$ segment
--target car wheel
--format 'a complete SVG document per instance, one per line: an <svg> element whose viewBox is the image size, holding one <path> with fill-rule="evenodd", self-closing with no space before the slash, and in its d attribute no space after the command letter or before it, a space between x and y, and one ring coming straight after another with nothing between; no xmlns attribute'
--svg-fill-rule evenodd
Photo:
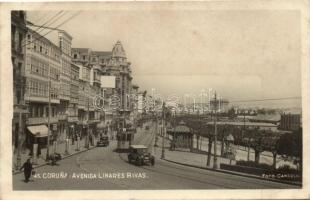
<svg viewBox="0 0 310 200"><path fill-rule="evenodd" d="M136 162L138 166L142 166L142 160L141 159L137 159L137 162Z"/></svg>
<svg viewBox="0 0 310 200"><path fill-rule="evenodd" d="M128 162L131 163L131 159L129 155L128 158Z"/></svg>

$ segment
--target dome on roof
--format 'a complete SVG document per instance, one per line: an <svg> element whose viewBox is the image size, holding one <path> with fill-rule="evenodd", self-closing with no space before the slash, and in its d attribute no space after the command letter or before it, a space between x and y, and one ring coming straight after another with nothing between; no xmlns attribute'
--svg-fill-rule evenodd
<svg viewBox="0 0 310 200"><path fill-rule="evenodd" d="M116 41L118 42L114 45L112 52L112 57L115 57L126 58L126 55L123 47L120 41Z"/></svg>

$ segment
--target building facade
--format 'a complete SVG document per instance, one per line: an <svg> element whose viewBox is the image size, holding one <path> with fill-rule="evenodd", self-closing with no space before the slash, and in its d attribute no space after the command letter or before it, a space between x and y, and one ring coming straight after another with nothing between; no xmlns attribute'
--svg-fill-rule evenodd
<svg viewBox="0 0 310 200"><path fill-rule="evenodd" d="M280 123L279 128L280 130L293 131L299 130L301 127L301 115L299 114L287 114L283 113L285 114L281 115Z"/></svg>
<svg viewBox="0 0 310 200"><path fill-rule="evenodd" d="M82 74L79 75L83 77L83 72L89 74L89 84L86 81L84 88L89 85L90 95L103 95L109 107L113 104L114 108L109 111L105 111L103 115L102 110L98 109L94 105L94 112L92 109L92 102L90 106L89 116L91 120L94 116L96 123L98 115L102 119L104 114L104 119L106 120L110 117L114 118L109 122L113 130L122 130L127 127L128 123L130 123L130 115L132 111L131 97L133 88L132 86L131 63L127 61L126 54L124 49L120 41L117 41L111 52L101 51L93 51L88 48L72 48L72 60L75 64L79 65L82 70ZM102 76L111 76L115 77L115 88L107 88L103 85L101 85L100 78ZM83 114L79 112L79 115L82 119ZM79 86L82 92L83 87Z"/></svg>
<svg viewBox="0 0 310 200"><path fill-rule="evenodd" d="M61 65L60 82L60 86L59 95L60 103L58 107L59 123L59 136L58 138L63 141L67 138L67 134L69 130L68 123L69 107L70 105L71 93L71 46L72 38L67 32L63 31L59 31L58 33L58 37L59 47L61 51Z"/></svg>
<svg viewBox="0 0 310 200"><path fill-rule="evenodd" d="M60 97L59 93L60 89L60 76L62 67L61 62L61 49L50 41L31 29L28 29L27 33L26 58L25 72L26 80L26 85L25 100L28 105L29 116L27 122L27 129L28 133L27 142L30 146L32 144L37 136L41 138L46 138L48 129L48 124L50 124L50 130L52 134L50 139L57 140L59 134L58 129L59 118L58 109L60 102ZM49 101L51 106L49 119L48 121L49 111ZM33 130L37 130L37 132L33 132ZM42 143L46 143L47 139Z"/></svg>
<svg viewBox="0 0 310 200"><path fill-rule="evenodd" d="M15 164L17 168L21 166L20 159L21 148L24 143L25 139L25 124L27 116L27 105L24 99L24 95L26 86L25 75L25 41L27 29L26 26L26 13L23 11L11 11L11 49L13 73L13 108L12 131L12 137L13 153L17 153L17 160Z"/></svg>
<svg viewBox="0 0 310 200"><path fill-rule="evenodd" d="M68 129L69 138L75 137L74 136L74 134L77 127L78 121L78 113L79 93L79 67L76 65L72 63L71 64L71 73L70 92L70 98L68 110L68 123L69 131Z"/></svg>

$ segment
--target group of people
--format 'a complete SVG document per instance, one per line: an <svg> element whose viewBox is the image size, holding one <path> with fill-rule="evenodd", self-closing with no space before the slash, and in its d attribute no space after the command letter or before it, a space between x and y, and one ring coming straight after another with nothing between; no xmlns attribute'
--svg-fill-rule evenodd
<svg viewBox="0 0 310 200"><path fill-rule="evenodd" d="M77 142L79 137L80 140L82 137L82 136L81 132L75 132L71 138L72 144L73 146L76 140ZM94 141L93 137L94 137L93 133L89 133L91 134L88 134L89 140L91 145L94 145Z"/></svg>

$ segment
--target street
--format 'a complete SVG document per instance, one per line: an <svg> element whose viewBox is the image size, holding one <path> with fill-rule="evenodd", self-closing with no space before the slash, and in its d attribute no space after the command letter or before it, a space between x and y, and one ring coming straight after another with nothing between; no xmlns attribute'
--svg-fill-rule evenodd
<svg viewBox="0 0 310 200"><path fill-rule="evenodd" d="M24 179L23 174L13 175L13 186L14 190L63 190L67 189L86 190L94 190L105 189L107 190L146 189L234 189L240 188L247 189L282 188L294 188L294 186L278 183L250 178L216 172L179 165L161 160L160 155L156 155L156 161L155 166L144 166L140 167L128 163L126 153L118 153L113 150L116 148L116 141L111 141L109 147L100 147L81 153L60 161L58 166L50 166L48 165L35 169L37 175L28 183L24 183ZM143 144L152 147L154 135L154 126L149 131L139 130L135 137L134 144Z"/></svg>

